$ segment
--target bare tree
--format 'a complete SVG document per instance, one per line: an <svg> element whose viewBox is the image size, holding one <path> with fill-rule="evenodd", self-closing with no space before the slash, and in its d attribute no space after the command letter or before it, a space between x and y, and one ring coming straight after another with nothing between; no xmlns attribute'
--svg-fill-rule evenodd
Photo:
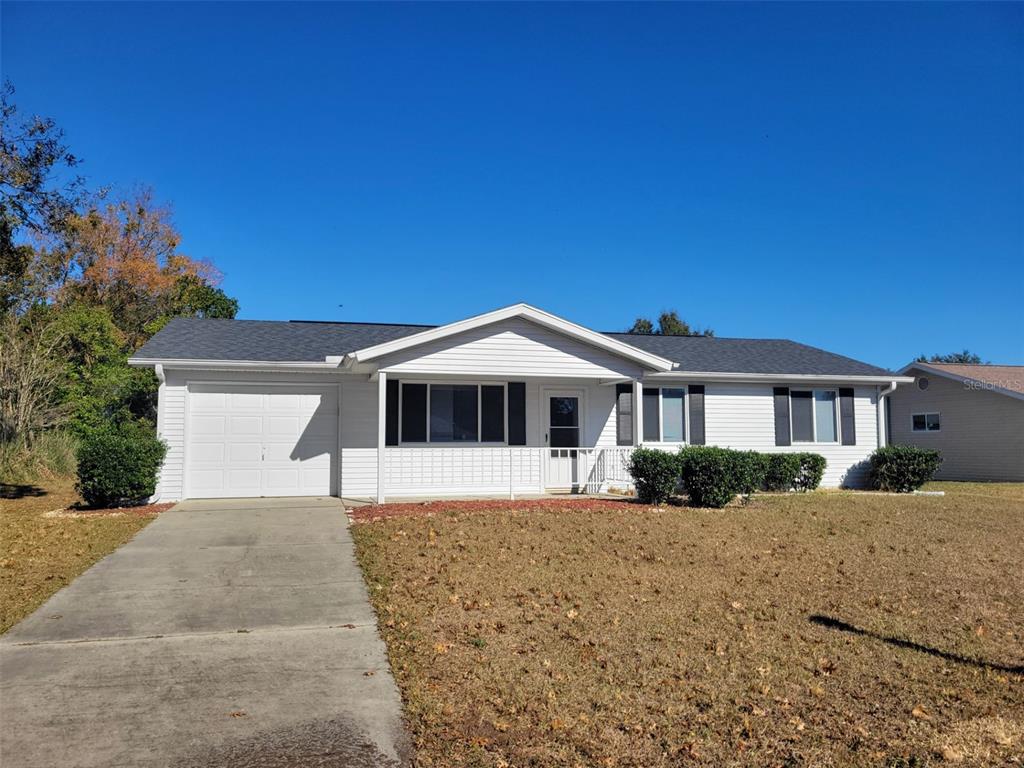
<svg viewBox="0 0 1024 768"><path fill-rule="evenodd" d="M61 403L60 390L65 375L62 358L58 351L63 345L64 333L51 318L39 317L20 318L8 311L0 321L0 442L6 443L22 440L29 442L43 430L60 424L67 415L67 407Z"/></svg>

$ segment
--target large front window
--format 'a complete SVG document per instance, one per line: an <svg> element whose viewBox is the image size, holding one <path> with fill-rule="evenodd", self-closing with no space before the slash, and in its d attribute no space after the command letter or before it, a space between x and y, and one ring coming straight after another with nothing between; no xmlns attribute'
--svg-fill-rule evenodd
<svg viewBox="0 0 1024 768"><path fill-rule="evenodd" d="M402 443L453 443L505 443L505 385L459 384L435 384L403 382L401 386L400 431Z"/></svg>
<svg viewBox="0 0 1024 768"><path fill-rule="evenodd" d="M790 394L791 402L792 438L794 442L808 442L831 443L838 442L838 421L837 394L835 390L792 390Z"/></svg>
<svg viewBox="0 0 1024 768"><path fill-rule="evenodd" d="M662 388L643 388L643 438L645 442L659 442L682 443L686 439L685 406L685 388L672 387Z"/></svg>

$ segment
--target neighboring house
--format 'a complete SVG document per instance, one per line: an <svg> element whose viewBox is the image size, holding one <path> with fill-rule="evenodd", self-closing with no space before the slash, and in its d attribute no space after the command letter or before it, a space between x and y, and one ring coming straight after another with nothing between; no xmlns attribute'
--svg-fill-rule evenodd
<svg viewBox="0 0 1024 768"><path fill-rule="evenodd" d="M914 385L901 387L890 399L889 424L891 442L938 449L942 452L943 461L936 475L937 479L974 481L1024 481L1024 366L946 364L914 362L905 367L900 373L914 377Z"/></svg>
<svg viewBox="0 0 1024 768"><path fill-rule="evenodd" d="M889 371L792 341L634 335L596 332L532 307L520 304L442 326L174 319L135 354L130 364L154 367L160 383L157 430L169 446L158 484L158 498L330 495L381 500L387 497L530 493L571 489L594 491L630 483L624 463L636 444L672 449L690 443L769 451L815 451L827 457L826 486L862 483L865 458L884 441L884 397L903 379Z"/></svg>

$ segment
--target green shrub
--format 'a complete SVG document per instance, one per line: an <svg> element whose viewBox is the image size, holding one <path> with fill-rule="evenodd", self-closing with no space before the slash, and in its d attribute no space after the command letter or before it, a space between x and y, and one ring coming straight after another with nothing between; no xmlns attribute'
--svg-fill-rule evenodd
<svg viewBox="0 0 1024 768"><path fill-rule="evenodd" d="M734 481L734 487L737 493L745 495L751 495L764 487L768 465L769 455L753 451L729 451Z"/></svg>
<svg viewBox="0 0 1024 768"><path fill-rule="evenodd" d="M827 463L825 457L819 454L811 453L800 453L795 455L799 458L799 472L795 481L795 487L801 491L808 491L817 489L821 482Z"/></svg>
<svg viewBox="0 0 1024 768"><path fill-rule="evenodd" d="M786 453L766 454L766 468L764 484L764 489L768 491L785 492L793 490L796 486L798 477L801 473L801 465L800 454Z"/></svg>
<svg viewBox="0 0 1024 768"><path fill-rule="evenodd" d="M633 479L640 501L649 504L661 504L668 500L675 492L679 482L679 470L678 455L670 452L646 448L638 448L631 453L627 465L627 469Z"/></svg>
<svg viewBox="0 0 1024 768"><path fill-rule="evenodd" d="M739 463L735 457L738 452L715 447L703 446L691 446L680 449L679 458L682 480L692 506L722 508L731 501L739 491L740 482L737 473Z"/></svg>
<svg viewBox="0 0 1024 768"><path fill-rule="evenodd" d="M917 489L932 478L942 461L940 451L904 445L891 445L876 450L870 457L870 475L873 486L881 490L907 493Z"/></svg>
<svg viewBox="0 0 1024 768"><path fill-rule="evenodd" d="M166 446L155 435L150 427L130 422L123 425L95 431L85 437L78 451L78 490L86 504L93 507L109 507L144 503L155 491L158 471L166 452Z"/></svg>

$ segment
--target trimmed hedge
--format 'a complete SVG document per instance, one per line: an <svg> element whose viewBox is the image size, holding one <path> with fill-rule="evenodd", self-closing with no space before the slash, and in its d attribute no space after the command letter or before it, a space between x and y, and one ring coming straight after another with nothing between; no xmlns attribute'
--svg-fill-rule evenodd
<svg viewBox="0 0 1024 768"><path fill-rule="evenodd" d="M766 454L766 470L764 486L765 490L777 492L787 492L794 489L798 478L801 474L801 454L789 453Z"/></svg>
<svg viewBox="0 0 1024 768"><path fill-rule="evenodd" d="M102 508L143 504L155 491L158 471L166 452L166 445L155 436L151 429L141 425L127 424L118 427L110 427L96 431L85 438L78 449L78 491L88 506Z"/></svg>
<svg viewBox="0 0 1024 768"><path fill-rule="evenodd" d="M799 472L795 480L795 487L802 492L816 489L820 484L827 464L826 459L820 454L806 452L797 454L799 462Z"/></svg>
<svg viewBox="0 0 1024 768"><path fill-rule="evenodd" d="M689 497L691 505L701 507L723 507L735 497L741 483L746 482L745 478L741 479L739 475L747 470L740 466L743 462L735 457L736 452L721 448L705 446L692 446L683 448L679 451L679 463L683 484Z"/></svg>
<svg viewBox="0 0 1024 768"><path fill-rule="evenodd" d="M709 446L687 446L675 454L647 448L638 448L632 454L627 466L642 502L660 504L672 497L681 480L692 506L720 508L725 506L738 495L751 495L760 490L788 491L794 489L804 491L818 488L826 466L825 457L812 453L770 454L753 451L739 451Z"/></svg>
<svg viewBox="0 0 1024 768"><path fill-rule="evenodd" d="M633 478L637 493L641 502L651 504L661 504L668 500L675 492L680 478L678 454L647 448L638 448L631 453L627 465L627 469Z"/></svg>
<svg viewBox="0 0 1024 768"><path fill-rule="evenodd" d="M873 486L881 490L908 493L918 489L926 482L930 481L942 462L941 453L937 450L904 445L891 445L876 450L870 457L870 475Z"/></svg>

